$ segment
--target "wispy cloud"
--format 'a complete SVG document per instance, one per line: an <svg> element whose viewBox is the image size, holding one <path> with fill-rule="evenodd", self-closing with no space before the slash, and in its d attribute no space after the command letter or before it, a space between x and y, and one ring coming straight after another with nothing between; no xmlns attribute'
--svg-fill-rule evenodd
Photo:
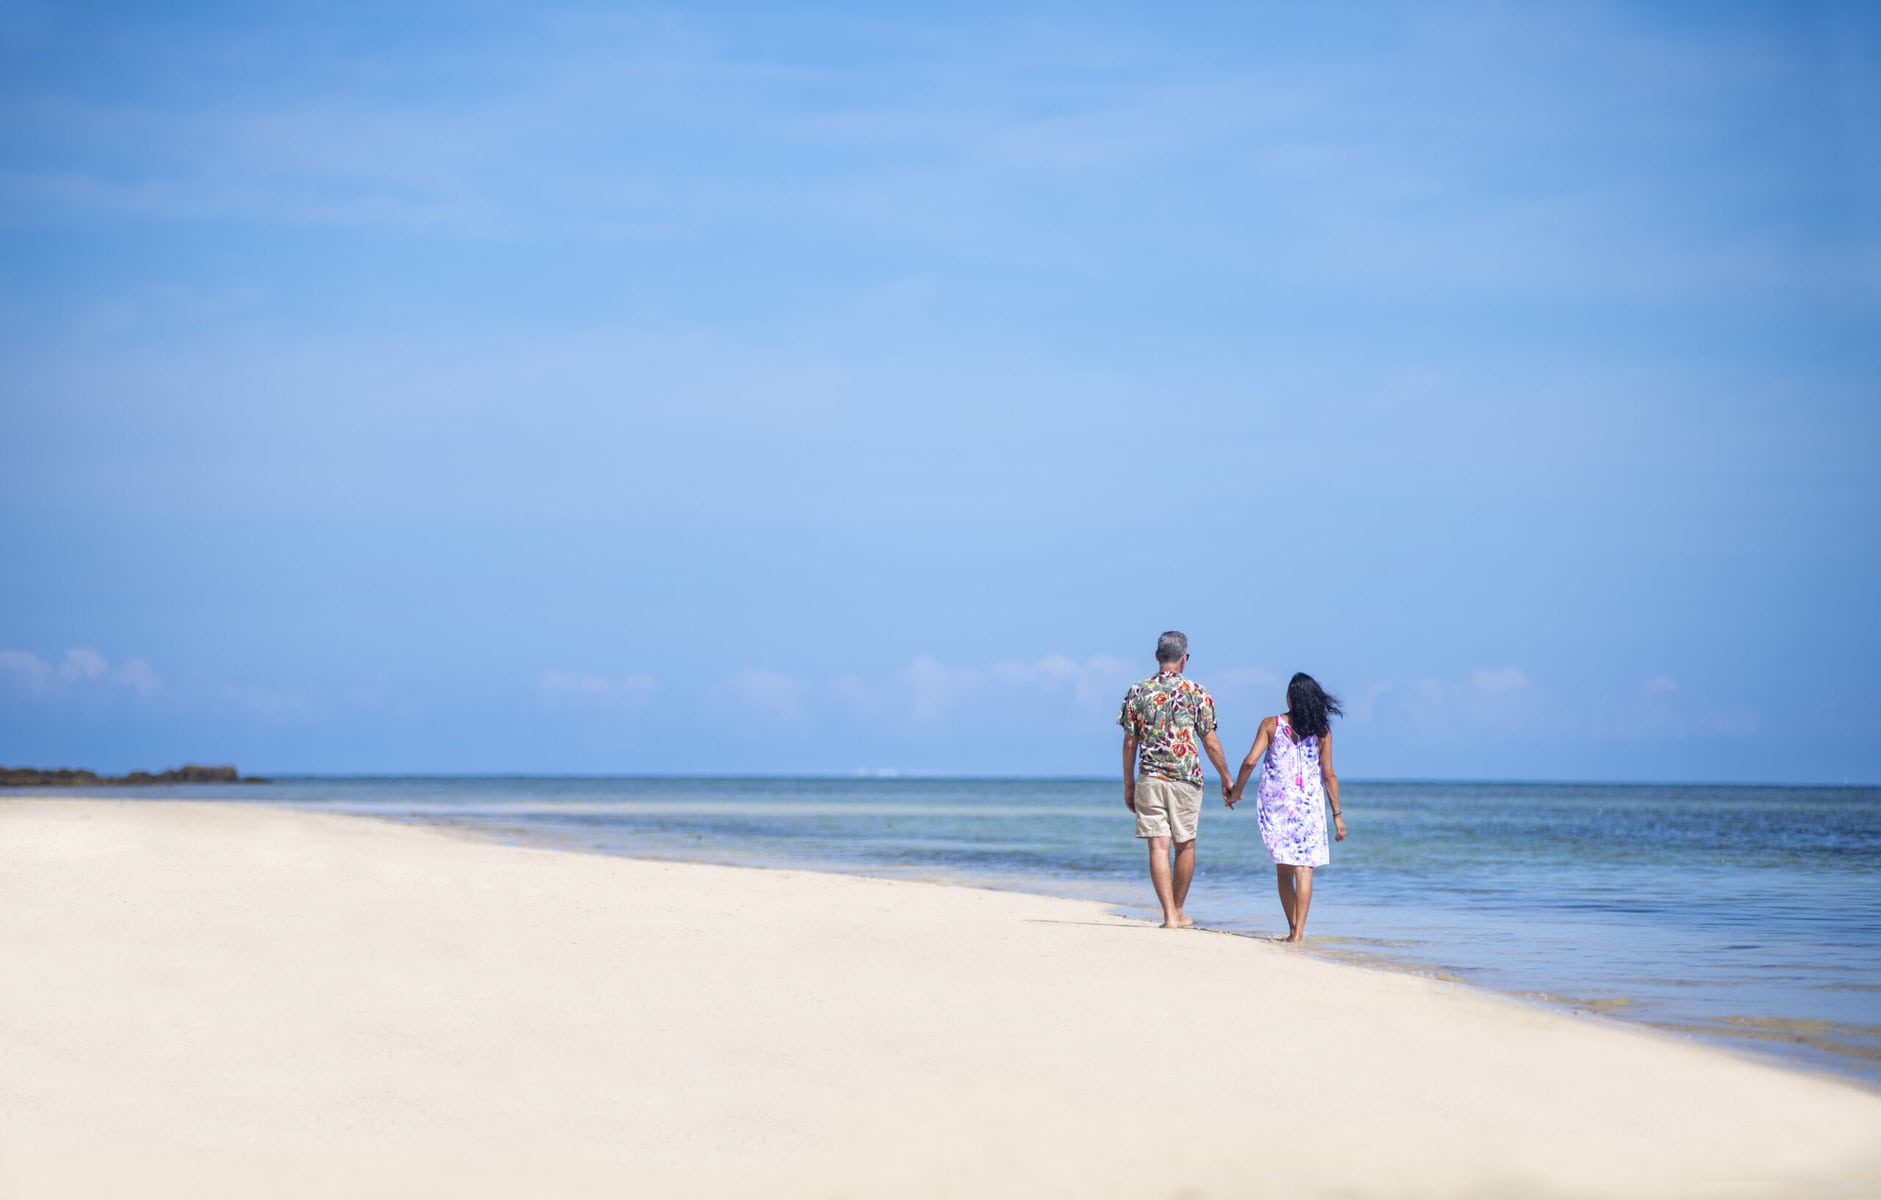
<svg viewBox="0 0 1881 1200"><path fill-rule="evenodd" d="M653 676L644 672L632 672L622 676L606 676L550 668L539 673L534 683L538 699L549 705L580 708L635 709L641 708L655 692L657 685Z"/></svg>
<svg viewBox="0 0 1881 1200"><path fill-rule="evenodd" d="M753 668L734 672L723 679L716 691L716 701L734 712L772 725L801 726L810 723L816 684L777 670Z"/></svg>
<svg viewBox="0 0 1881 1200"><path fill-rule="evenodd" d="M835 58L760 16L597 19L552 11L455 44L400 48L396 73L372 63L308 63L279 29L262 31L265 52L304 68L265 76L234 66L247 56L158 38L148 52L210 83L175 90L161 72L140 81L165 101L43 84L0 111L39 152L12 154L0 205L16 222L67 222L80 215L364 227L468 239L645 236L768 220L881 229L964 257L1104 268L1107 257L1180 252L1314 282L1390 276L1401 287L1504 292L1513 287L1662 298L1667 287L1854 279L1839 253L1801 255L1782 239L1741 237L1700 247L1683 238L1692 200L1794 187L1795 172L1722 175L1705 125L1658 114L1740 103L1747 83L1797 69L1755 40L1697 28L1674 36L1616 12L1525 14L1521 22L1433 12L1389 32L1401 54L1330 44L1307 63L1261 46L1250 60L1197 52L1173 31L1149 26L1100 34L1064 24L997 18L975 38L958 26L922 38L905 23L855 21L823 32L863 53ZM1609 81L1602 92L1562 103L1563 63ZM1140 237L1118 238L1101 198L1122 197ZM1544 161L1599 162L1599 172L1524 170ZM1667 155L1690 163L1673 187L1656 171ZM1065 203L1068 187L1089 201L1095 226ZM1453 64L1452 79L1430 80L1425 56Z"/></svg>
<svg viewBox="0 0 1881 1200"><path fill-rule="evenodd" d="M225 715L232 711L274 722L300 720L317 715L323 708L316 691L186 673L179 679L167 678L140 656L114 661L94 648L81 646L68 649L55 660L18 648L0 649L0 698L47 705L99 703L113 699L143 703L161 700L165 707L179 712L196 711Z"/></svg>
<svg viewBox="0 0 1881 1200"><path fill-rule="evenodd" d="M1101 656L1080 661L1065 655L1049 655L1033 660L1013 660L977 666L948 664L932 656L917 657L888 679L870 682L856 681L851 690L859 697L866 697L870 710L917 727L929 727L963 718L979 723L1008 724L1036 719L1049 720L1052 709L1088 716L1115 700L1130 678L1131 668L1121 660Z"/></svg>
<svg viewBox="0 0 1881 1200"><path fill-rule="evenodd" d="M1050 654L1034 659L975 664L950 663L932 655L918 655L900 667L880 674L787 672L765 666L732 670L705 685L704 698L712 710L764 729L858 728L920 736L1024 727L1063 728L1108 720L1127 685L1141 673L1121 659ZM535 681L536 698L546 705L602 711L655 709L661 703L660 686L652 675L642 672L613 676L557 669L540 672Z"/></svg>
<svg viewBox="0 0 1881 1200"><path fill-rule="evenodd" d="M786 732L859 732L939 745L988 736L1068 736L1107 734L1125 689L1146 672L1143 664L1103 655L1083 657L1056 653L973 665L921 654L884 673L794 673L761 666L734 670L705 684L701 693L709 710L725 716L731 738ZM1760 718L1747 708L1716 702L1661 674L1644 678L1635 687L1585 700L1519 666L1485 666L1454 675L1354 681L1340 688L1356 737L1453 745L1521 743L1547 738L1628 740L1651 737L1682 739L1741 734L1755 728ZM535 679L536 698L546 706L596 715L657 712L662 701L660 684L644 671L617 676L550 669ZM1229 666L1196 675L1214 694L1232 754L1260 717L1284 709L1286 674L1264 666Z"/></svg>
<svg viewBox="0 0 1881 1200"><path fill-rule="evenodd" d="M119 666L110 676L113 684L141 697L152 697L164 689L162 681L151 667L141 659L130 659Z"/></svg>
<svg viewBox="0 0 1881 1200"><path fill-rule="evenodd" d="M57 675L60 681L70 684L89 682L103 678L109 669L109 662L103 655L89 648L75 648L67 651L58 668Z"/></svg>
<svg viewBox="0 0 1881 1200"><path fill-rule="evenodd" d="M0 680L4 680L9 690L17 694L37 695L42 693L53 676L52 668L36 655L19 650L5 649L0 651Z"/></svg>
<svg viewBox="0 0 1881 1200"><path fill-rule="evenodd" d="M1103 655L1080 660L1060 653L1029 660L1011 660L978 665L951 664L931 655L918 656L893 673L872 678L850 673L835 679L828 690L846 705L856 720L905 731L940 731L954 728L997 729L1059 727L1085 720L1100 719L1107 708L1114 706L1133 677L1129 664Z"/></svg>
<svg viewBox="0 0 1881 1200"><path fill-rule="evenodd" d="M1662 737L1675 739L1719 737L1733 738L1750 737L1765 725L1762 715L1747 704L1724 702L1687 688L1669 675L1656 674L1643 680L1633 696L1620 698L1606 714L1607 720L1594 729L1597 734L1618 739L1646 737Z"/></svg>
<svg viewBox="0 0 1881 1200"><path fill-rule="evenodd" d="M1635 686L1575 694L1516 666L1482 667L1454 677L1431 676L1368 683L1355 691L1349 715L1370 731L1449 742L1551 739L1586 740L1591 744L1649 738L1684 739L1747 735L1759 727L1762 718L1748 706L1718 700L1660 673L1644 678Z"/></svg>
<svg viewBox="0 0 1881 1200"><path fill-rule="evenodd" d="M313 697L302 691L256 684L228 684L220 687L217 693L222 703L235 708L248 715L267 721L290 721L304 719L315 714L317 705Z"/></svg>
<svg viewBox="0 0 1881 1200"><path fill-rule="evenodd" d="M164 690L164 683L149 664L135 657L114 666L106 656L91 647L73 647L53 663L29 651L0 648L0 689L17 697L52 699L125 695L146 700Z"/></svg>
<svg viewBox="0 0 1881 1200"><path fill-rule="evenodd" d="M1503 666L1476 668L1459 677L1426 676L1369 683L1357 689L1350 712L1353 719L1376 728L1404 730L1417 737L1443 741L1532 736L1565 732L1570 717L1555 694L1519 667Z"/></svg>

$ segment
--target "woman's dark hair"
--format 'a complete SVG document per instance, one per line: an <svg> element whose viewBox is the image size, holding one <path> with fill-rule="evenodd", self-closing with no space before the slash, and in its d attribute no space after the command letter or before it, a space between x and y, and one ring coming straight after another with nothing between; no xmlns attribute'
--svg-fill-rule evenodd
<svg viewBox="0 0 1881 1200"><path fill-rule="evenodd" d="M1317 681L1305 673L1297 673L1292 676L1287 688L1288 720L1297 737L1321 737L1330 732L1330 717L1344 715L1337 698L1324 691Z"/></svg>

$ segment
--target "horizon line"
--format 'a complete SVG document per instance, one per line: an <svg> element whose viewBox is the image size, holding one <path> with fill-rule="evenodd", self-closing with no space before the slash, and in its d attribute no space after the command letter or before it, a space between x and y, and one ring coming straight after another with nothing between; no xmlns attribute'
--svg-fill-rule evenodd
<svg viewBox="0 0 1881 1200"><path fill-rule="evenodd" d="M309 772L305 771L257 772L267 780L382 780L405 779L468 780L514 779L521 780L632 780L858 782L1120 783L1110 775L1009 774L995 773L984 774L881 770L834 772L726 772L722 773L497 771L419 771ZM1352 776L1341 778L1347 784L1475 785L1479 786L1824 788L1881 789L1881 781L1703 780L1469 777ZM221 783L198 785L183 784L150 786L230 786Z"/></svg>

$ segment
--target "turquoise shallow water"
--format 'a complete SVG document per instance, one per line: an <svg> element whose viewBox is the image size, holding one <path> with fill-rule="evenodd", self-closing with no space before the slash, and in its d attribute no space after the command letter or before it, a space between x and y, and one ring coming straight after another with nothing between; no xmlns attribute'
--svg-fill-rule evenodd
<svg viewBox="0 0 1881 1200"><path fill-rule="evenodd" d="M1318 874L1309 932L1313 953L1440 974L1548 1003L1659 1026L1881 1085L1881 789L1348 782L1343 789L1350 836ZM126 795L236 799L464 826L498 837L622 855L918 877L1106 901L1145 917L1152 912L1142 853L1115 783L1104 781L533 778L302 778L255 786L143 789ZM1272 874L1250 807L1229 814L1212 795L1199 833L1197 878L1188 908L1204 926L1258 937L1283 932Z"/></svg>

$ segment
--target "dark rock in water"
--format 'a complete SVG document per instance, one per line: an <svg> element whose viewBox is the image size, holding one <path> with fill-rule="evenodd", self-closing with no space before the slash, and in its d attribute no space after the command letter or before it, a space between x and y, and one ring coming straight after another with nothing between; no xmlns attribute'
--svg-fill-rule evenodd
<svg viewBox="0 0 1881 1200"><path fill-rule="evenodd" d="M240 777L236 768L232 765L218 766L186 765L177 769L164 772L158 782L208 783L238 782Z"/></svg>
<svg viewBox="0 0 1881 1200"><path fill-rule="evenodd" d="M27 768L0 768L0 786L90 786L106 782L93 771L64 769L43 770Z"/></svg>
<svg viewBox="0 0 1881 1200"><path fill-rule="evenodd" d="M45 769L0 767L0 787L52 787L135 786L180 783L191 784L234 783L267 783L267 779L254 776L241 777L235 766L188 764L157 773L134 771L122 777L101 776L92 771L79 769Z"/></svg>

